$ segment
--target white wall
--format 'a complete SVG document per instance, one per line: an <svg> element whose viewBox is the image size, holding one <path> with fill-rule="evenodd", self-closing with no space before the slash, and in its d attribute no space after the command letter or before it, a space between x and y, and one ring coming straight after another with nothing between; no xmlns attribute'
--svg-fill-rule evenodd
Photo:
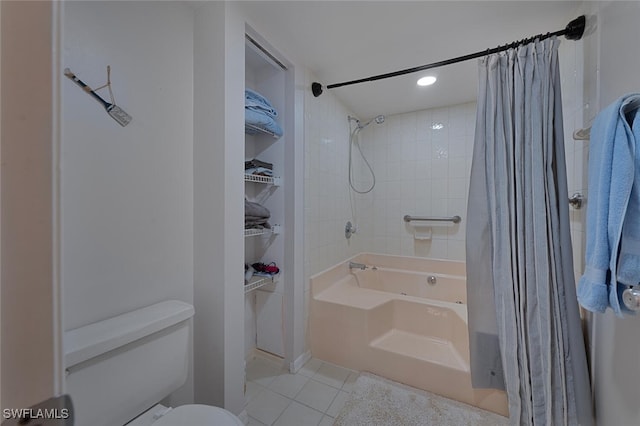
<svg viewBox="0 0 640 426"><path fill-rule="evenodd" d="M637 42L640 38L640 28L637 24L640 20L640 2L612 2L585 3L585 7L595 25L595 31L585 39L584 68L585 77L584 81L585 107L591 101L598 101L595 108L599 111L624 94L631 92L640 92L640 80L637 72L640 68L640 48ZM640 391L640 369L637 364L640 356L640 320L637 316L618 319L609 311L605 314L595 314L595 334L592 364L594 380L596 418L598 425L627 425L638 424L640 417L640 407L637 396ZM585 116L589 116L596 112L592 106L585 109Z"/></svg>
<svg viewBox="0 0 640 426"><path fill-rule="evenodd" d="M309 90L305 98L305 266L306 278L358 252L362 246L359 242L363 239L358 233L349 240L345 238L344 229L347 221L352 219L349 201L348 166L349 127L347 117L350 113L333 94L327 91L316 99ZM306 86L310 87L313 78L309 73Z"/></svg>
<svg viewBox="0 0 640 426"><path fill-rule="evenodd" d="M48 2L16 2L2 1L0 7L2 16L1 29L1 136L0 155L3 164L0 169L1 219L1 319L2 375L0 408L25 408L61 393L61 372L58 346L60 329L57 307L55 232L55 203L57 175L53 168L58 142L55 108L56 98L57 39L58 21L56 6Z"/></svg>
<svg viewBox="0 0 640 426"><path fill-rule="evenodd" d="M370 193L357 196L357 220L368 251L398 255L416 256L456 260L465 260L466 208L475 123L475 103L457 105L390 116L380 125L373 123L360 132L360 144L374 171L376 178L376 185ZM413 229L402 220L406 214L414 216L462 216L462 222L452 227L433 227L431 240L419 240L414 238ZM353 155L359 178L358 189L368 188L371 183L370 174L362 162L359 152L354 148Z"/></svg>
<svg viewBox="0 0 640 426"><path fill-rule="evenodd" d="M194 302L196 313L194 329L195 402L221 406L237 414L243 410L244 402L243 383L244 375L244 296L242 287L244 276L243 265L244 249L242 237L243 222L244 100L244 22L233 4L218 2L204 2L196 11L194 46L195 113L194 119L194 224L196 232L194 242Z"/></svg>
<svg viewBox="0 0 640 426"><path fill-rule="evenodd" d="M126 127L122 127L106 113L103 107L67 78L62 77L62 140L61 173L63 317L64 327L68 330L164 300L175 299L193 303L193 44L194 13L187 5L161 2L66 2L64 7L63 64L93 88L106 82L106 66L110 64L112 85L116 101L134 120ZM193 400L192 384L188 383L177 402ZM98 92L108 100L108 90Z"/></svg>

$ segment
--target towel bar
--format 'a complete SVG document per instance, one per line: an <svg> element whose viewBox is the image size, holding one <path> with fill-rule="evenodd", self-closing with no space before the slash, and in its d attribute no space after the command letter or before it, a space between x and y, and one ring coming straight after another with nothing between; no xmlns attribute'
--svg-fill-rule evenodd
<svg viewBox="0 0 640 426"><path fill-rule="evenodd" d="M430 217L414 216L406 215L402 218L405 222L420 221L439 221L446 222L461 223L461 217L457 215L450 217Z"/></svg>

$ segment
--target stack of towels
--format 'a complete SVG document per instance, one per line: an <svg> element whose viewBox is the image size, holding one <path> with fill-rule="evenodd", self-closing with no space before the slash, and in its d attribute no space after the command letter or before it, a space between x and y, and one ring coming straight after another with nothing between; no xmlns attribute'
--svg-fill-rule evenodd
<svg viewBox="0 0 640 426"><path fill-rule="evenodd" d="M283 136L283 131L275 119L278 115L277 111L267 99L259 93L249 89L245 89L245 123L259 128L278 136ZM246 130L247 133L256 133L258 131Z"/></svg>
<svg viewBox="0 0 640 426"><path fill-rule="evenodd" d="M255 175L273 177L273 164L269 163L256 159L245 161L245 174L251 174Z"/></svg>
<svg viewBox="0 0 640 426"><path fill-rule="evenodd" d="M271 229L271 225L267 222L270 217L270 211L266 208L258 203L252 202L245 198L245 229Z"/></svg>
<svg viewBox="0 0 640 426"><path fill-rule="evenodd" d="M623 96L598 114L592 127L589 147L587 223L586 236L586 268L578 286L578 298L581 305L590 311L604 312L608 306L618 315L629 312L621 302L623 291L630 286L637 286L640 281L640 115L640 92Z"/></svg>

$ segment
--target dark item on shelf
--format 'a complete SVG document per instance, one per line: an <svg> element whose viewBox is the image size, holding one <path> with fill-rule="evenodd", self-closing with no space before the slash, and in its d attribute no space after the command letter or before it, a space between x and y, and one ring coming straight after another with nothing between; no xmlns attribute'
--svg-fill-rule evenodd
<svg viewBox="0 0 640 426"><path fill-rule="evenodd" d="M260 263L262 262L258 262L251 265L257 272L261 272L273 275L279 273L280 269L277 267L275 262L272 262L268 264Z"/></svg>

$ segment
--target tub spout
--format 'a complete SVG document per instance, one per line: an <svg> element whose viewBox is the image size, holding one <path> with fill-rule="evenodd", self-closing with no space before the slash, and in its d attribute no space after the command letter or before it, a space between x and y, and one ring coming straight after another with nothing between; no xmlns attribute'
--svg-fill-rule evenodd
<svg viewBox="0 0 640 426"><path fill-rule="evenodd" d="M353 262L350 261L349 264L349 269L359 269L364 270L368 267L364 264Z"/></svg>

